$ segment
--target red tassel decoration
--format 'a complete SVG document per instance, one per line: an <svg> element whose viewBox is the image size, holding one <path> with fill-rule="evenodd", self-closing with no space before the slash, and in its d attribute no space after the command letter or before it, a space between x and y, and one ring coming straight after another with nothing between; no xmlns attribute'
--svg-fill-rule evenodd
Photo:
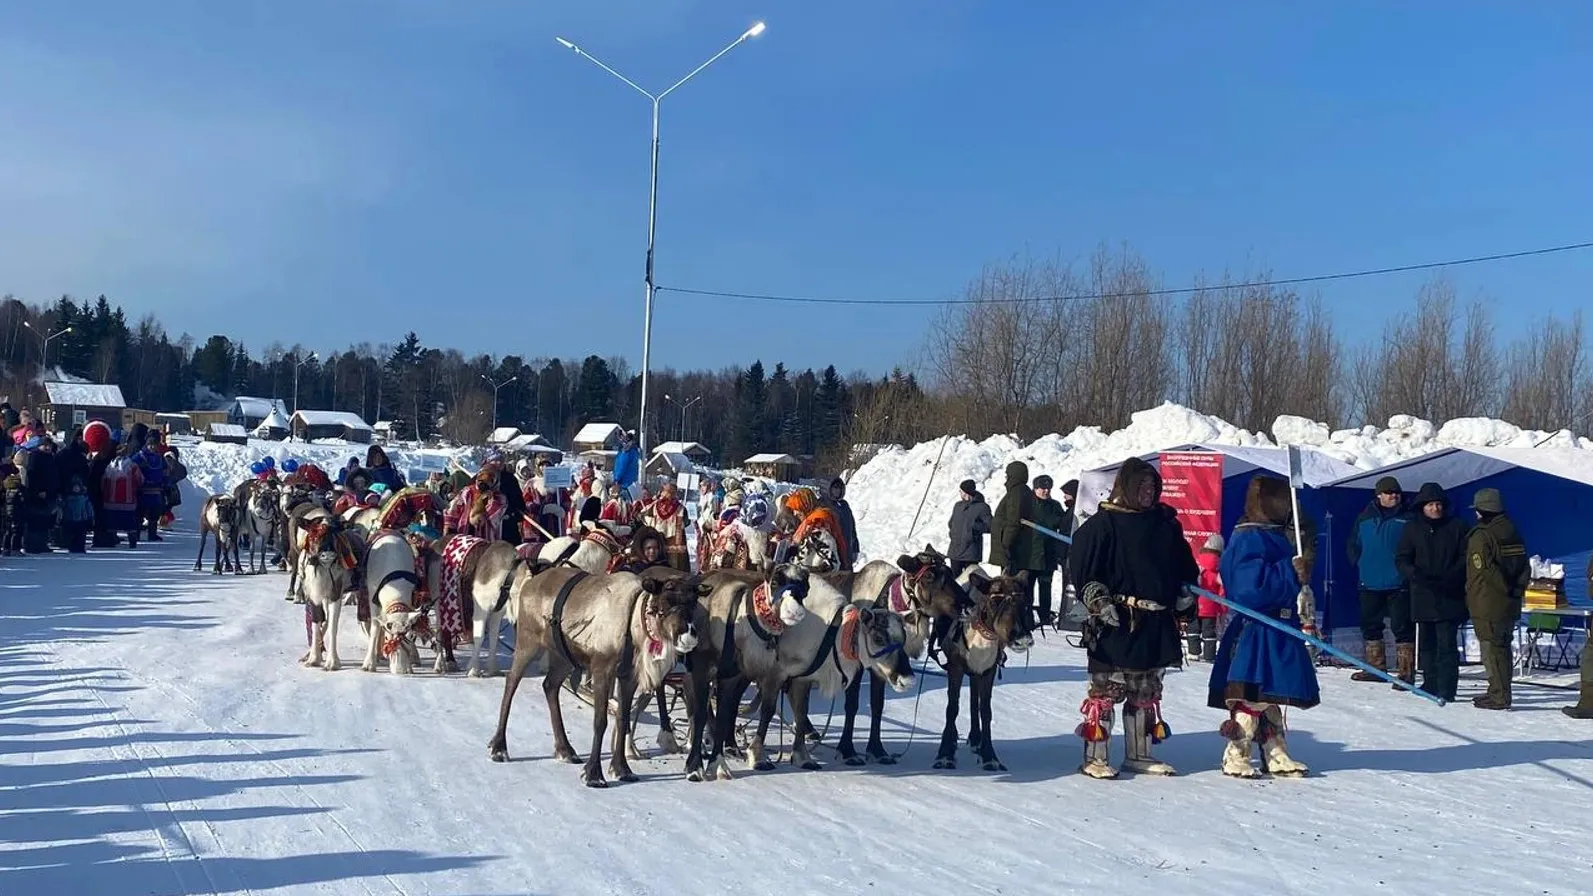
<svg viewBox="0 0 1593 896"><path fill-rule="evenodd" d="M1219 729L1219 734L1226 739L1233 741L1237 741L1241 739L1242 735L1242 730L1235 720L1231 718L1222 723Z"/></svg>

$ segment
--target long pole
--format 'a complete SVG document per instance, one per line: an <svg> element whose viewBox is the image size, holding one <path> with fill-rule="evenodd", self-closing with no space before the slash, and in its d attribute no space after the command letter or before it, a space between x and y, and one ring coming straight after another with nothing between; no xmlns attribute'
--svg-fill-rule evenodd
<svg viewBox="0 0 1593 896"><path fill-rule="evenodd" d="M764 22L757 22L729 44L663 91L655 94L646 90L630 79L565 38L556 37L559 44L587 59L649 99L652 107L648 233L644 282L644 322L640 401L638 413L638 450L642 457L647 457L651 332L656 286L654 278L655 243L660 134L660 106L663 99L742 43L761 34L765 29Z"/></svg>
<svg viewBox="0 0 1593 896"><path fill-rule="evenodd" d="M647 458L648 438L648 399L650 375L650 345L655 293L654 268L660 136L660 97L652 97L652 125L650 179L647 246L645 263L644 304L644 325L638 433L638 453L640 457Z"/></svg>
<svg viewBox="0 0 1593 896"><path fill-rule="evenodd" d="M1217 603L1242 615L1302 641L1308 645L1336 657L1401 689L1422 697L1440 706L1446 705L1446 701L1409 683L1400 680L1383 670L1377 669L1314 636L1293 628L1247 607L1237 604L1193 584L1185 584L1188 590ZM1049 537L1071 544L1073 539L1052 529L1034 523L1028 520L1019 520L1025 525Z"/></svg>

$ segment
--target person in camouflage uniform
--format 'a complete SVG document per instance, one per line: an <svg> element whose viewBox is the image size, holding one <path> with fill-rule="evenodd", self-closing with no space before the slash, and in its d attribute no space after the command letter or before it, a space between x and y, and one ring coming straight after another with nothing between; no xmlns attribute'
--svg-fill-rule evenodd
<svg viewBox="0 0 1593 896"><path fill-rule="evenodd" d="M1512 702L1511 684L1513 667L1512 646L1531 572L1527 549L1514 523L1505 513L1501 494L1497 489L1485 488L1476 492L1471 508L1478 513L1479 523L1470 532L1467 542L1466 603L1479 644L1488 679L1488 690L1475 698L1472 703L1480 709L1509 710Z"/></svg>

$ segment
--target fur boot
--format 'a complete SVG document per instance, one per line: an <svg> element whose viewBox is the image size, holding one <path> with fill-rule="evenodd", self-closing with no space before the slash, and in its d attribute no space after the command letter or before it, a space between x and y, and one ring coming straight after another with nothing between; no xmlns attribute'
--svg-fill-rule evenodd
<svg viewBox="0 0 1593 896"><path fill-rule="evenodd" d="M1260 773L1250 762L1251 751L1260 726L1260 714L1245 703L1236 703L1231 711L1231 718L1221 726L1220 732L1228 741L1222 756L1221 770L1225 775L1241 778L1260 778Z"/></svg>
<svg viewBox="0 0 1593 896"><path fill-rule="evenodd" d="M1124 717L1125 758L1123 769L1139 774L1170 776L1176 774L1176 769L1151 755L1151 728L1155 723L1154 714L1148 706L1125 706Z"/></svg>
<svg viewBox="0 0 1593 896"><path fill-rule="evenodd" d="M1087 697L1080 709L1085 715L1085 721L1079 725L1076 733L1084 740L1084 755L1080 769L1085 775L1098 779L1110 779L1118 777L1118 769L1110 764L1109 747L1115 712L1115 705L1111 697Z"/></svg>
<svg viewBox="0 0 1593 896"><path fill-rule="evenodd" d="M1365 657L1367 664L1381 671L1387 671L1385 643L1381 640L1369 642L1365 645ZM1358 671L1351 675L1351 680L1364 682L1375 681L1382 681L1381 677L1362 671Z"/></svg>
<svg viewBox="0 0 1593 896"><path fill-rule="evenodd" d="M1396 644L1395 671L1396 677L1407 684L1414 684L1416 671L1415 666L1415 644ZM1396 685L1390 685L1396 689L1401 689Z"/></svg>
<svg viewBox="0 0 1593 896"><path fill-rule="evenodd" d="M1303 777L1308 774L1309 769L1306 765L1295 760L1288 754L1283 717L1281 707L1271 703L1266 708L1261 720L1263 731L1261 739L1263 770L1276 777Z"/></svg>

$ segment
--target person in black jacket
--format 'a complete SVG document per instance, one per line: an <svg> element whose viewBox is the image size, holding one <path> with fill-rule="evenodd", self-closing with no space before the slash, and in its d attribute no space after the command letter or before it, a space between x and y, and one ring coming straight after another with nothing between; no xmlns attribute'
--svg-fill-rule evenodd
<svg viewBox="0 0 1593 896"><path fill-rule="evenodd" d="M522 488L515 474L503 462L502 455L494 451L489 453L483 465L484 469L495 468L498 478L498 491L505 499L505 507L501 527L500 540L516 546L522 542L522 523L527 513L527 509Z"/></svg>
<svg viewBox="0 0 1593 896"><path fill-rule="evenodd" d="M1199 576L1195 560L1174 509L1161 501L1162 481L1159 473L1145 461L1130 457L1119 470L1111 495L1096 514L1077 528L1069 561L1069 575L1090 615L1083 632L1088 659L1089 690L1081 709L1085 717L1078 730L1085 742L1081 771L1093 778L1115 778L1119 771L1110 764L1108 745L1117 703L1124 703L1125 768L1143 774L1172 775L1175 769L1151 755L1151 744L1167 736L1160 709L1165 669L1182 665L1183 654L1179 639L1179 618L1194 615L1195 596L1185 588Z"/></svg>
<svg viewBox="0 0 1593 896"><path fill-rule="evenodd" d="M1034 522L1035 502L1033 494L1028 485L1029 473L1027 465L1019 460L1007 464L1005 475L1005 493L993 514L988 562L1000 568L1004 575L1015 576L1024 569L1032 549L1033 530L1021 523L1025 520Z"/></svg>
<svg viewBox="0 0 1593 896"><path fill-rule="evenodd" d="M983 495L978 491L974 479L963 480L959 487L959 500L954 506L948 525L949 533L948 558L955 574L959 575L968 567L979 563L983 555L983 536L990 532L992 519L991 510Z"/></svg>
<svg viewBox="0 0 1593 896"><path fill-rule="evenodd" d="M1450 513L1448 497L1438 483L1423 483L1413 503L1418 515L1404 527L1394 559L1410 593L1411 614L1417 625L1418 664L1422 677L1421 688L1450 702L1455 699L1459 680L1458 628L1467 618L1465 597L1467 525Z"/></svg>

